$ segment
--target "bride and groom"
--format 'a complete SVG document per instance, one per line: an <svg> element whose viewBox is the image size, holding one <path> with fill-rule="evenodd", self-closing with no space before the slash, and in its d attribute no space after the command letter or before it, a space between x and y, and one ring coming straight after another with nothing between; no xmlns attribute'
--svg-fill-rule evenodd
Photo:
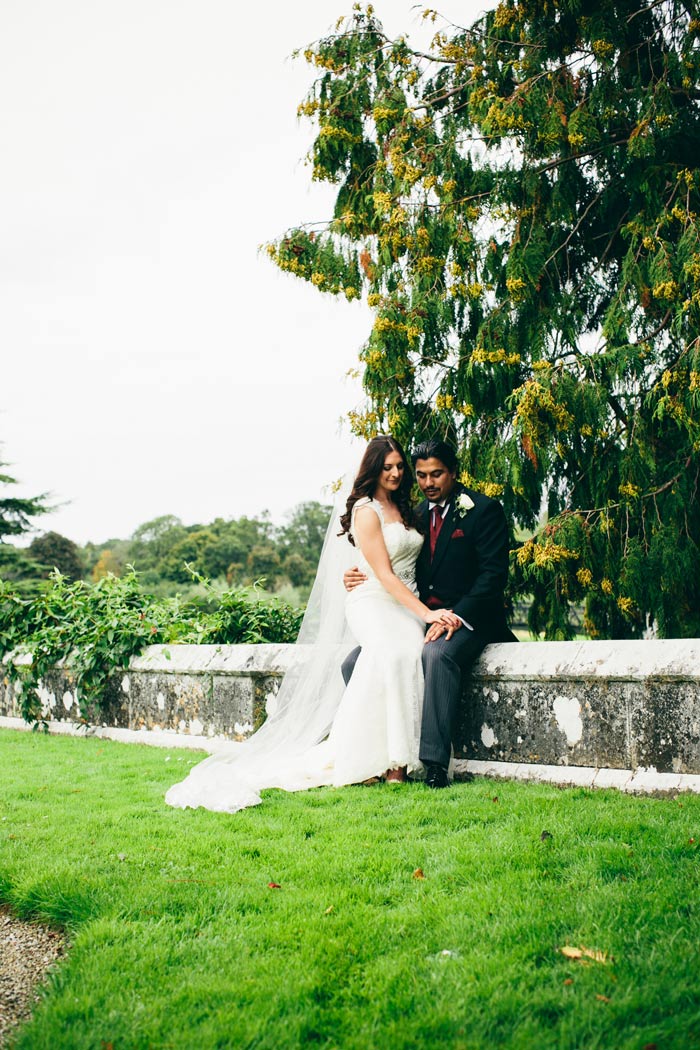
<svg viewBox="0 0 700 1050"><path fill-rule="evenodd" d="M503 596L508 570L508 528L500 503L457 482L457 455L448 443L435 439L419 445L412 457L416 480L425 499L416 509L409 502L413 479L403 450L395 439L383 435L370 441L344 506L332 518L291 667L286 674L273 711L252 738L209 757L166 793L168 805L232 812L260 802L259 790L270 786L294 791L316 786L361 783L379 776L398 781L424 768L427 787L446 788L453 735L460 706L462 676L489 642L516 640L506 625Z"/></svg>

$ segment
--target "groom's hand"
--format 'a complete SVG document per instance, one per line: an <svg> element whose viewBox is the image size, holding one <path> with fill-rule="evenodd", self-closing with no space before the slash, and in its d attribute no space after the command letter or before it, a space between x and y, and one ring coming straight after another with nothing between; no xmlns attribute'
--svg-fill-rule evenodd
<svg viewBox="0 0 700 1050"><path fill-rule="evenodd" d="M431 624L425 636L425 644L433 641L444 635L446 636L446 640L450 639L456 630L460 629L464 624L455 615L449 624L439 622Z"/></svg>
<svg viewBox="0 0 700 1050"><path fill-rule="evenodd" d="M345 572L343 578L344 585L346 590L350 591L367 580L367 576L363 573L355 566Z"/></svg>

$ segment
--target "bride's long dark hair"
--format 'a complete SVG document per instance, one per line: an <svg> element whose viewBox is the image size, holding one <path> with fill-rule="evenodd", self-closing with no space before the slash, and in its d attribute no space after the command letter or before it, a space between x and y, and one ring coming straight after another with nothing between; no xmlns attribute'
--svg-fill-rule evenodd
<svg viewBox="0 0 700 1050"><path fill-rule="evenodd" d="M418 521L412 506L410 497L413 484L413 476L406 456L399 442L390 436L382 435L370 440L362 460L350 494L347 500L345 513L340 519L342 530L339 535L347 533L350 541L354 546L354 540L350 531L352 511L356 502L363 497L373 497L388 454L393 451L401 456L404 467L403 476L399 487L391 497L392 501L397 507L406 528L414 528L421 531Z"/></svg>

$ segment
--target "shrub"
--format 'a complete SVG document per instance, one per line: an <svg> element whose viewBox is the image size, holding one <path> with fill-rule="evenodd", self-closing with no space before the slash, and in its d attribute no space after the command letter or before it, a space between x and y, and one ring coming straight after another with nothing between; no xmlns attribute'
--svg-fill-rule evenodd
<svg viewBox="0 0 700 1050"><path fill-rule="evenodd" d="M42 716L38 687L48 672L62 662L69 663L83 698L100 708L108 679L151 643L229 643L295 642L303 613L280 599L261 597L258 587L231 589L218 595L202 577L197 577L207 591L206 598L183 602L179 597L157 598L142 590L138 574L130 566L121 578L108 573L93 586L81 580L72 582L56 571L38 593L29 597L21 595L13 584L0 581L0 659L6 660L5 673L9 679L22 682L21 708L24 719L40 724ZM12 658L22 654L32 655L31 666L18 665Z"/></svg>

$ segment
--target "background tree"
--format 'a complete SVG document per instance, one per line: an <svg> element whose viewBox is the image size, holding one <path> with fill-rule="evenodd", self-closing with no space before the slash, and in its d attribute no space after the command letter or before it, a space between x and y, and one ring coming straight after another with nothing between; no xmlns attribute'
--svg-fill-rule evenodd
<svg viewBox="0 0 700 1050"><path fill-rule="evenodd" d="M109 575L120 577L123 572L125 567L123 563L116 553L109 548L105 548L101 552L91 571L92 580L97 583L104 578Z"/></svg>
<svg viewBox="0 0 700 1050"><path fill-rule="evenodd" d="M458 440L463 482L501 499L511 521L536 530L544 498L549 521L516 553L516 590L533 595L529 625L551 637L570 637L569 603L584 600L592 636L634 637L653 618L664 635L695 635L700 629L700 343L700 20L695 0L505 0L470 27L441 28L427 53L412 50L405 38L389 40L369 7L338 23L335 32L304 52L321 73L300 110L319 126L311 154L313 178L337 185L335 213L325 228L293 230L267 249L277 265L329 293L353 299L365 292L376 319L360 355L367 405L349 414L353 431L366 438L387 427L408 444L433 432Z"/></svg>
<svg viewBox="0 0 700 1050"><path fill-rule="evenodd" d="M282 563L282 569L285 575L294 587L307 587L313 580L315 573L310 567L308 562L303 556L293 550L284 559Z"/></svg>
<svg viewBox="0 0 700 1050"><path fill-rule="evenodd" d="M97 544L89 542L79 549L80 555L84 568L85 577L89 579L101 579L108 571L120 577L126 565L132 563L130 541L113 537L101 543ZM100 568L95 572L99 563Z"/></svg>
<svg viewBox="0 0 700 1050"><path fill-rule="evenodd" d="M82 579L84 568L78 546L70 539L54 531L50 531L33 539L28 548L28 553L44 570L43 575L48 576L53 569L57 568L61 574L71 581Z"/></svg>
<svg viewBox="0 0 700 1050"><path fill-rule="evenodd" d="M219 578L227 575L232 565L244 566L253 548L260 544L269 545L272 541L273 529L268 513L264 512L262 519L253 519L246 516L232 520L216 519L209 527L214 537L212 544L204 553L203 562L205 574L212 578Z"/></svg>
<svg viewBox="0 0 700 1050"><path fill-rule="evenodd" d="M166 514L150 520L139 526L132 534L129 547L129 561L141 572L154 568L160 560L167 556L172 547L186 535L186 530L180 518L170 514Z"/></svg>
<svg viewBox="0 0 700 1050"><path fill-rule="evenodd" d="M31 498L20 498L1 494L0 499L0 542L5 542L7 537L19 536L31 531L34 527L32 519L49 511L46 494ZM0 461L0 486L5 487L17 484L16 479L1 472L1 468L5 465Z"/></svg>
<svg viewBox="0 0 700 1050"><path fill-rule="evenodd" d="M194 530L189 531L180 539L158 563L157 570L164 578L178 582L187 583L193 579L188 565L197 572L201 574L205 573L205 557L207 550L215 543L215 537L210 529L198 527Z"/></svg>
<svg viewBox="0 0 700 1050"><path fill-rule="evenodd" d="M278 574L280 569L280 557L278 551L270 544L258 544L252 548L247 557L247 568L250 579L255 580L262 578L268 580Z"/></svg>
<svg viewBox="0 0 700 1050"><path fill-rule="evenodd" d="M33 530L34 526L32 519L50 511L46 494L31 498L18 498L6 494L6 487L17 484L16 478L2 472L3 464L0 460L0 579L19 582L31 588L42 575L34 558L27 557L27 553L7 542L8 538L21 536Z"/></svg>
<svg viewBox="0 0 700 1050"><path fill-rule="evenodd" d="M295 587L306 587L312 583L315 575L331 513L333 507L316 501L308 501L298 505L290 512L287 524L277 531L276 537L281 550L283 561L283 571Z"/></svg>
<svg viewBox="0 0 700 1050"><path fill-rule="evenodd" d="M112 538L100 544L88 543L78 551L87 577L95 582L110 572L121 577L128 565L135 568L143 585L161 597L177 594L184 595L190 600L203 599L232 585L247 585L264 575L268 591L286 590L286 598L296 604L302 603L315 573L330 508L315 502L300 505L288 515L288 522L282 526L273 525L268 510L256 518L246 516L236 519L217 518L210 523L185 526L180 519L170 515L162 515L140 525L128 540ZM188 566L216 586L208 588L194 578Z"/></svg>

